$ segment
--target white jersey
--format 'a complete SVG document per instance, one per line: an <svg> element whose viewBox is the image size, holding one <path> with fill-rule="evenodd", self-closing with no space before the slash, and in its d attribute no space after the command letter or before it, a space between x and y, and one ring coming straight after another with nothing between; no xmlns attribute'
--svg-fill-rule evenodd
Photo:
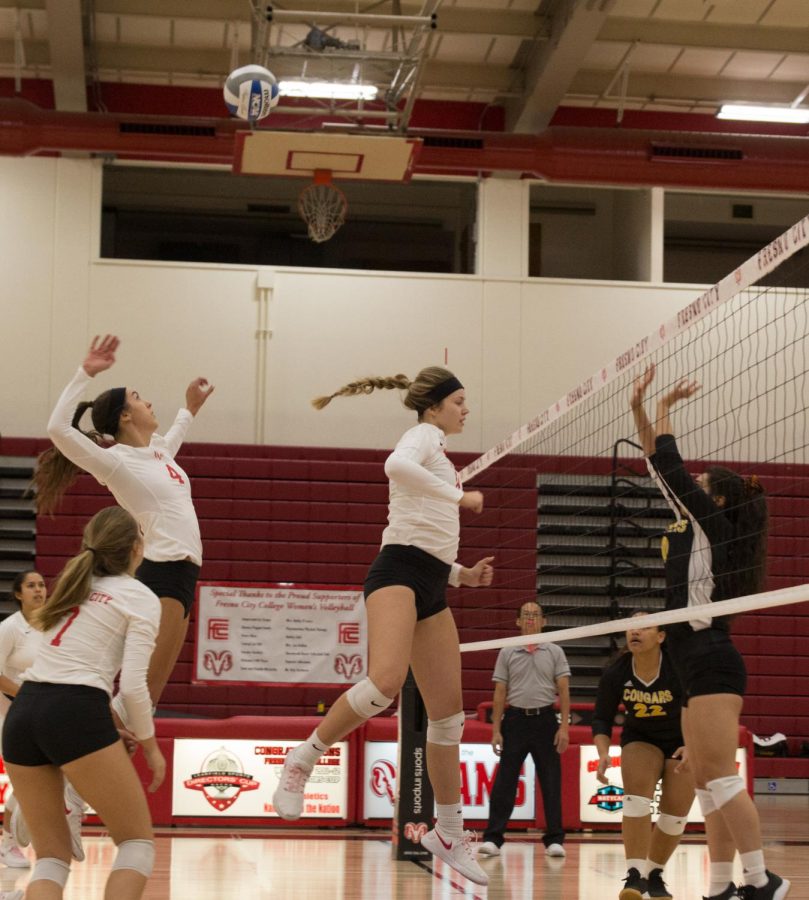
<svg viewBox="0 0 809 900"><path fill-rule="evenodd" d="M382 535L382 545L395 544L414 546L451 565L457 557L459 541L459 502L464 494L457 472L445 453L446 438L443 431L432 424L421 423L406 431L385 463L385 472L389 479L389 500L388 525ZM450 582L457 585L459 566L453 566Z"/></svg>
<svg viewBox="0 0 809 900"><path fill-rule="evenodd" d="M71 425L72 416L91 378L81 366L60 397L48 423L48 434L57 448L76 465L91 474L112 493L119 505L135 517L144 532L145 558L157 562L189 559L197 565L202 564L202 546L199 526L192 500L189 478L173 458L181 445L193 417L187 409L180 410L172 426L165 436L154 434L148 447L134 447L120 443L108 448L100 447Z"/></svg>
<svg viewBox="0 0 809 900"><path fill-rule="evenodd" d="M43 634L40 649L33 663L23 674L23 680L32 682L85 685L102 689L111 697L116 676L120 670L119 690L126 711L128 727L139 741L153 736L152 706L147 683L147 673L160 623L161 608L159 599L151 590L129 575L93 577L91 592L87 599L69 612L54 626Z"/></svg>
<svg viewBox="0 0 809 900"><path fill-rule="evenodd" d="M42 633L35 628L25 618L22 611L18 611L5 619L0 625L0 674L19 686L22 680L21 675L32 663L41 643Z"/></svg>

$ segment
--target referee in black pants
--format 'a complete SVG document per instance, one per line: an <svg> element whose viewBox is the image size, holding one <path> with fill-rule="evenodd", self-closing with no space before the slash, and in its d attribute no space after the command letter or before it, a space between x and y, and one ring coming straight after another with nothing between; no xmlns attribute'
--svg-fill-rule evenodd
<svg viewBox="0 0 809 900"><path fill-rule="evenodd" d="M493 675L494 682L492 747L501 760L492 790L488 825L478 852L479 856L499 856L505 832L514 807L520 771L529 752L534 761L542 792L546 826L543 842L548 856L565 857L561 804L561 755L568 747L570 702L569 687L570 669L563 651L555 642L546 644L504 648L500 651ZM533 600L521 605L516 623L523 635L539 634L546 623L541 607ZM557 721L554 704L558 694L561 724Z"/></svg>

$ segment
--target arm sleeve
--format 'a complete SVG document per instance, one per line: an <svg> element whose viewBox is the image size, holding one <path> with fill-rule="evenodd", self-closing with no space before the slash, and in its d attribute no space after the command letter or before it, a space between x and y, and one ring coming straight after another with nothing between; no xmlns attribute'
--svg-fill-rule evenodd
<svg viewBox="0 0 809 900"><path fill-rule="evenodd" d="M91 474L102 483L106 483L120 463L114 454L109 453L72 426L71 421L76 408L87 386L92 379L80 366L78 371L62 393L50 417L47 428L49 437L61 453L77 466Z"/></svg>
<svg viewBox="0 0 809 900"><path fill-rule="evenodd" d="M163 437L163 440L168 451L172 457L176 456L184 440L189 427L194 418L191 412L187 408L182 408L178 412L173 424Z"/></svg>
<svg viewBox="0 0 809 900"><path fill-rule="evenodd" d="M155 643L158 627L155 619L132 615L128 622L120 679L120 695L126 710L127 725L138 740L144 740L152 736L155 730L152 715L152 705L147 683L147 671Z"/></svg>
<svg viewBox="0 0 809 900"><path fill-rule="evenodd" d="M11 615L0 624L0 675L4 674L8 658L14 650L14 637L15 631Z"/></svg>
<svg viewBox="0 0 809 900"><path fill-rule="evenodd" d="M710 540L720 540L725 538L727 529L725 517L713 501L700 487L686 470L673 434L657 435L655 453L650 459L651 464L668 491L687 514L699 524Z"/></svg>
<svg viewBox="0 0 809 900"><path fill-rule="evenodd" d="M436 499L442 499L457 504L463 496L464 490L446 482L425 468L424 463L438 448L437 440L426 431L419 429L412 429L396 447L385 462L385 472L388 478L406 490Z"/></svg>
<svg viewBox="0 0 809 900"><path fill-rule="evenodd" d="M493 681L507 684L509 679L508 672L508 667L504 650L500 650L498 656L492 678Z"/></svg>
<svg viewBox="0 0 809 900"><path fill-rule="evenodd" d="M456 562L451 564L451 569L448 580L450 585L454 587L460 587L460 575L462 567L459 563Z"/></svg>
<svg viewBox="0 0 809 900"><path fill-rule="evenodd" d="M561 677L571 677L571 672L570 667L563 649L557 645L551 645L556 647L557 652L555 655L555 665L554 680L555 680Z"/></svg>
<svg viewBox="0 0 809 900"><path fill-rule="evenodd" d="M617 665L612 665L604 671L599 682L591 726L593 736L601 734L611 737L616 712L620 703L622 680Z"/></svg>

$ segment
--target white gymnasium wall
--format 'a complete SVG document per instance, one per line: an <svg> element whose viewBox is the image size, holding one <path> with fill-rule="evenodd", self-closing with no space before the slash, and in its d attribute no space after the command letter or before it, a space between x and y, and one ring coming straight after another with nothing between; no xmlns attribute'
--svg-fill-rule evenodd
<svg viewBox="0 0 809 900"><path fill-rule="evenodd" d="M43 436L50 408L94 333L117 332L123 340L115 372L99 377L99 389L124 382L154 401L160 421L167 425L182 400L186 383L200 373L216 384L216 393L193 427L192 439L251 443L256 437L256 397L265 399L266 443L387 448L411 419L392 391L337 401L320 414L310 408L309 400L363 374L414 374L423 365L449 363L467 385L471 412L466 434L452 442L456 450L485 450L695 297L697 288L605 282L314 270L274 270L269 303L266 381L258 386L258 272L257 268L99 260L97 256L101 170L96 161L0 159L2 265L0 382L3 386L0 433L19 436Z"/></svg>

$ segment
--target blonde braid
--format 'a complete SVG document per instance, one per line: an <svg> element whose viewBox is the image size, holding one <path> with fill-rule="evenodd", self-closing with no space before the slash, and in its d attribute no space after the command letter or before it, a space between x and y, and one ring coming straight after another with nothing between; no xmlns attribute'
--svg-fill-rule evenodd
<svg viewBox="0 0 809 900"><path fill-rule="evenodd" d="M316 398L311 401L314 408L318 410L325 408L336 396L353 396L361 394L370 394L376 389L396 389L405 390L409 388L412 382L406 375L400 373L391 377L369 377L358 380L345 385L333 394Z"/></svg>

